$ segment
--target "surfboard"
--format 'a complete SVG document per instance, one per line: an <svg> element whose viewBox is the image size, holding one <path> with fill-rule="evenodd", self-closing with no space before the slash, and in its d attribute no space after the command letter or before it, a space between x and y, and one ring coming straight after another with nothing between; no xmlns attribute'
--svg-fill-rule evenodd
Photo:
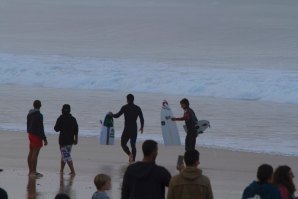
<svg viewBox="0 0 298 199"><path fill-rule="evenodd" d="M114 145L115 135L115 133L113 123L113 117L112 117L108 114L106 114L103 124L101 120L100 123L101 127L100 131L100 135L99 140L100 144L105 145Z"/></svg>
<svg viewBox="0 0 298 199"><path fill-rule="evenodd" d="M161 126L162 134L165 146L166 145L181 145L181 142L177 126L176 122L171 120L171 119L173 116L173 114L167 101L165 99L162 103L161 114Z"/></svg>
<svg viewBox="0 0 298 199"><path fill-rule="evenodd" d="M204 133L206 129L211 127L210 124L211 123L207 120L201 120L197 121L197 122L195 126L198 134L200 134ZM184 127L185 132L187 132L187 128L184 124L183 128Z"/></svg>

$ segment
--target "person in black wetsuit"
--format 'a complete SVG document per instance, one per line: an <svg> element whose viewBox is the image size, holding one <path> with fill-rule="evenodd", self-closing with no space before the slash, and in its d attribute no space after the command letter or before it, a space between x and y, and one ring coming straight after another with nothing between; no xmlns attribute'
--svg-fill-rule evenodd
<svg viewBox="0 0 298 199"><path fill-rule="evenodd" d="M118 113L114 114L111 111L110 114L113 118L119 118L123 113L124 115L124 121L125 119L124 129L121 138L121 145L124 151L129 157L129 163L131 163L135 161L136 153L137 153L136 149L137 129L137 119L139 116L140 120L141 126L139 130L143 134L144 120L142 111L140 107L134 104L134 97L132 94L128 94L127 97L127 104L123 106L122 107ZM127 145L127 143L130 139L131 148L131 152Z"/></svg>

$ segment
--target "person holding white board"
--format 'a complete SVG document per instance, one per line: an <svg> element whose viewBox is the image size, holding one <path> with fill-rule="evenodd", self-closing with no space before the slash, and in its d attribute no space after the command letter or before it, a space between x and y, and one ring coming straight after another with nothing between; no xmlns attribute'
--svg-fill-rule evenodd
<svg viewBox="0 0 298 199"><path fill-rule="evenodd" d="M136 154L137 153L136 149L137 131L138 133L137 126L137 118L139 117L141 125L140 129L138 130L142 133L143 133L144 121L144 119L142 111L140 107L134 104L134 97L132 94L128 94L127 97L127 104L123 106L122 107L118 113L114 114L112 112L108 113L114 118L117 118L124 114L124 121L125 119L124 129L121 138L121 145L124 151L129 157L129 163L131 163L135 162ZM130 150L127 145L127 144L130 139L131 148L131 152Z"/></svg>
<svg viewBox="0 0 298 199"><path fill-rule="evenodd" d="M184 98L180 101L181 108L184 110L184 114L182 117L178 118L172 117L171 120L176 121L185 121L186 129L187 129L186 133L185 144L185 149L186 151L190 150L194 150L196 145L196 139L198 135L198 134L195 124L196 126L196 124L198 120L193 110L189 107L189 103L188 99Z"/></svg>

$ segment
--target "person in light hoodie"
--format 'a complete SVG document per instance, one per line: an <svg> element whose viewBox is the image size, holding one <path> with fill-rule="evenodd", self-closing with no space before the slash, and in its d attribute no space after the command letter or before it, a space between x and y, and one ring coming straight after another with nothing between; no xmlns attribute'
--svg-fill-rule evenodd
<svg viewBox="0 0 298 199"><path fill-rule="evenodd" d="M172 177L169 184L167 199L213 199L213 194L211 185L210 181L208 177L202 174L202 170L198 168L199 163L199 155L200 155L198 151L194 149L190 150L187 150L184 155L184 160L186 167L181 166L177 166L177 169L180 170L180 174Z"/></svg>

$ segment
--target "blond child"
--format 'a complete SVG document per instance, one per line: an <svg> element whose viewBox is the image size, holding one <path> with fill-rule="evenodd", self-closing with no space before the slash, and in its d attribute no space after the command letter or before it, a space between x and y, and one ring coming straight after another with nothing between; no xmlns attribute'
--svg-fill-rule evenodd
<svg viewBox="0 0 298 199"><path fill-rule="evenodd" d="M111 180L110 176L109 176L105 174L97 174L94 179L94 183L97 189L97 191L93 194L92 199L110 199L106 192L104 192L111 189Z"/></svg>

